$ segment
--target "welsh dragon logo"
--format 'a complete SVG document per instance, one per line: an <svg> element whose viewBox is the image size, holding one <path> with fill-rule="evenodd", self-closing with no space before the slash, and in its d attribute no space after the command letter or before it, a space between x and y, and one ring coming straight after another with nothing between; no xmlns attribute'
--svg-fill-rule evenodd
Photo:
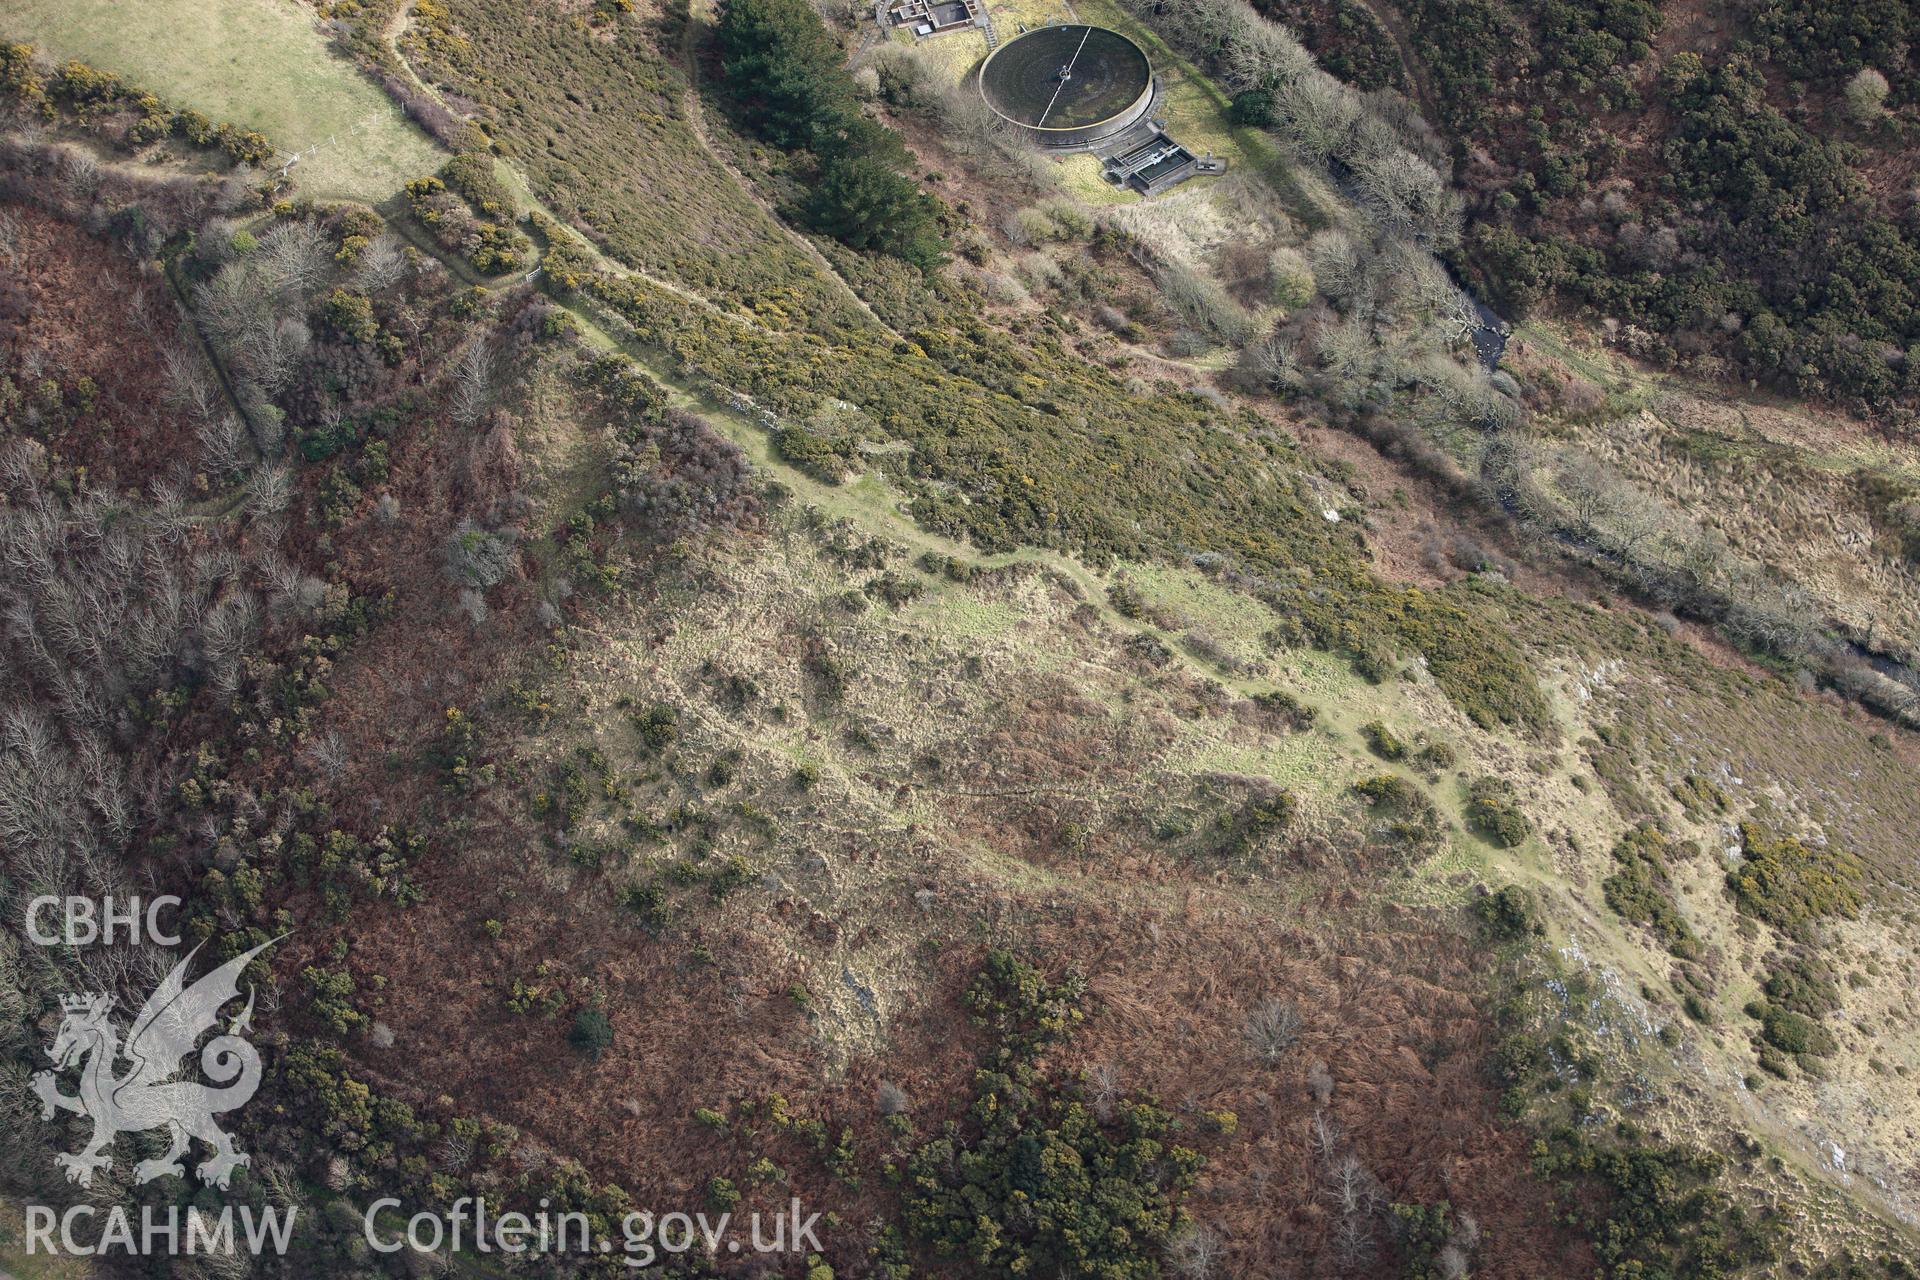
<svg viewBox="0 0 1920 1280"><path fill-rule="evenodd" d="M278 938L236 957L188 987L184 978L198 946L176 965L142 1007L123 1043L111 1018L112 996L101 993L63 996L64 1019L48 1054L60 1071L80 1067L78 1096L60 1094L55 1071L41 1071L31 1081L49 1121L62 1109L94 1120L92 1139L78 1152L57 1154L54 1160L72 1182L89 1187L95 1171L113 1165L109 1149L117 1134L167 1128L171 1145L162 1157L139 1161L132 1172L139 1184L164 1176L186 1176L181 1159L195 1137L213 1152L195 1171L206 1185L227 1188L234 1168L248 1165L251 1158L235 1149L232 1138L214 1123L214 1116L241 1107L255 1094L261 1078L260 1055L240 1033L249 1029L254 1001L250 988L245 1009L200 1050L200 1069L218 1088L190 1080L175 1080L201 1037L216 1026L221 1008L239 996L238 981L249 963ZM131 1065L122 1073L115 1070L122 1059Z"/></svg>

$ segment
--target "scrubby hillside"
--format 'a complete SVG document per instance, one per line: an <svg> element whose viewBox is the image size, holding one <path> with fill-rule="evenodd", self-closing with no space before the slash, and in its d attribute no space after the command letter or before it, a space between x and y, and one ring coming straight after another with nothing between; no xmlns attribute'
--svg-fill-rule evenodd
<svg viewBox="0 0 1920 1280"><path fill-rule="evenodd" d="M1231 167L1145 201L1102 184L1094 157L1041 158L1005 134L968 88L984 32L916 41L790 0L665 7L618 0L343 0L270 48L327 111L373 93L376 121L288 167L305 111L147 47L137 67L87 7L9 18L2 52L0 522L6 914L42 893L179 893L187 941L222 959L286 934L254 972L265 1084L234 1130L253 1161L228 1198L303 1210L293 1249L261 1275L496 1274L471 1248L375 1253L361 1227L369 1202L574 1209L616 1240L626 1213L819 1211L819 1253L671 1256L655 1274L1258 1276L1910 1275L1920 1188L1920 1045L1906 1007L1917 970L1911 448L1834 408L1897 409L1899 387L1781 401L1585 327L1568 276L1490 364L1487 327L1447 264L1511 303L1527 286L1504 246L1549 235L1550 204L1519 215L1476 175L1512 121L1464 112L1457 67L1412 56L1429 12L1287 9L1327 64L1240 1L987 5L997 32L1069 15L1123 29L1154 57L1169 129ZM158 948L45 949L3 940L7 1218L22 1204L185 1205L190 1183L133 1181L125 1158L80 1189L48 1161L84 1136L33 1094L64 991L109 990L134 1009L174 958ZM619 1254L540 1258L530 1273L629 1273ZM1839 204L1846 235L1882 236L1876 213ZM1514 82L1559 93L1567 68Z"/></svg>
<svg viewBox="0 0 1920 1280"><path fill-rule="evenodd" d="M1808 0L1774 0L1715 13L1672 4L1428 4L1381 5L1405 27L1428 105L1445 130L1477 215L1462 256L1497 294L1522 309L1548 298L1583 308L1634 355L1713 376L1735 375L1797 394L1861 409L1909 431L1916 385L1905 351L1915 342L1920 240L1907 135L1912 126L1911 8L1901 4L1837 5Z"/></svg>

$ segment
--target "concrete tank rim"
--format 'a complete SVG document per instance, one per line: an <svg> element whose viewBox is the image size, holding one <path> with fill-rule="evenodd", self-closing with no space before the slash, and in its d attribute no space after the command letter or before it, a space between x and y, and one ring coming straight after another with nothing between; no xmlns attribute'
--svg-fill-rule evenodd
<svg viewBox="0 0 1920 1280"><path fill-rule="evenodd" d="M1035 27L998 46L982 62L976 74L976 87L983 102L997 117L1029 135L1057 135L1063 137L1088 134L1116 124L1115 132L1138 121L1140 111L1154 99L1157 83L1150 56L1139 42L1115 29L1088 22L1065 22ZM1028 124L1001 110L987 90L987 71L997 57L1020 42L1047 32L1068 28L1084 28L1101 31L1125 42L1139 57L1145 72L1145 82L1142 92L1124 108L1102 119L1079 125L1051 126Z"/></svg>

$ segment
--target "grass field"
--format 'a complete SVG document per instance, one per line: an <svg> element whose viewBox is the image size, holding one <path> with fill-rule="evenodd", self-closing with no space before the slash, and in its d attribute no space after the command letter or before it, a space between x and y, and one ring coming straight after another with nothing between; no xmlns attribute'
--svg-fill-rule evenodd
<svg viewBox="0 0 1920 1280"><path fill-rule="evenodd" d="M312 196L380 201L393 194L403 182L437 168L444 157L432 141L406 121L395 105L373 84L329 50L310 10L290 0L142 0L137 5L107 0L10 0L0 7L0 36L30 43L59 60L76 59L117 74L179 106L190 106L213 118L260 130L283 152L324 146L294 170L301 191Z"/></svg>
<svg viewBox="0 0 1920 1280"><path fill-rule="evenodd" d="M890 35L893 41L917 51L943 84L957 84L976 71L988 52L985 32L976 28L948 33L933 38L917 41L907 32L897 29Z"/></svg>

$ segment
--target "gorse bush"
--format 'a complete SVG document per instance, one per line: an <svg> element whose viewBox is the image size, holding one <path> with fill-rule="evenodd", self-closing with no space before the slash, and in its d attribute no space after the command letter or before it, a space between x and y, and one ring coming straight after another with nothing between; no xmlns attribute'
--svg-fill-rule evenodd
<svg viewBox="0 0 1920 1280"><path fill-rule="evenodd" d="M1533 825L1519 805L1517 796L1511 783L1502 778L1487 776L1474 779L1469 785L1465 813L1469 825L1491 843L1502 848L1512 848L1522 843L1531 832Z"/></svg>
<svg viewBox="0 0 1920 1280"><path fill-rule="evenodd" d="M1855 917L1862 904L1860 885L1864 869L1856 857L1828 846L1810 846L1793 837L1775 837L1753 822L1741 824L1743 862L1727 875L1727 883L1740 910L1763 920L1791 936L1804 936L1813 922L1824 916Z"/></svg>
<svg viewBox="0 0 1920 1280"><path fill-rule="evenodd" d="M976 1072L970 1110L941 1137L918 1148L905 1161L902 1194L907 1231L964 1265L970 1275L1010 1277L1065 1274L1139 1280L1160 1275L1162 1252L1186 1219L1176 1203L1203 1163L1198 1153L1167 1141L1175 1126L1172 1116L1149 1100L1126 1099L1111 1108L1111 1120L1098 1120L1072 1085L1056 1080L1037 1066L1040 1051L1068 1035L1079 1019L1085 984L1074 978L1052 984L1033 967L1005 952L994 951L967 996L967 1005L992 1038L986 1065Z"/></svg>
<svg viewBox="0 0 1920 1280"><path fill-rule="evenodd" d="M1620 869L1603 881L1603 893L1610 907L1625 920L1648 925L1659 939L1674 955L1688 959L1697 958L1704 949L1675 901L1667 858L1676 848L1657 828L1644 824L1619 839L1612 853Z"/></svg>
<svg viewBox="0 0 1920 1280"><path fill-rule="evenodd" d="M492 157L483 152L462 152L446 163L438 174L446 186L459 193L479 216L510 221L514 212L514 200L498 179Z"/></svg>
<svg viewBox="0 0 1920 1280"><path fill-rule="evenodd" d="M1221 858L1236 862L1258 857L1276 836L1290 828L1297 811L1297 801L1290 792L1263 785L1234 812L1220 814L1220 821L1225 834L1218 851Z"/></svg>
<svg viewBox="0 0 1920 1280"><path fill-rule="evenodd" d="M1391 731L1383 722L1376 720L1362 725L1359 731L1369 750L1375 755L1383 759L1392 761L1404 758L1409 750L1406 743Z"/></svg>
<svg viewBox="0 0 1920 1280"><path fill-rule="evenodd" d="M1796 952L1775 962L1762 988L1768 1001L1814 1018L1821 1018L1842 1008L1839 988L1825 963L1804 952Z"/></svg>
<svg viewBox="0 0 1920 1280"><path fill-rule="evenodd" d="M1718 1183L1725 1166L1721 1156L1696 1148L1650 1141L1631 1131L1608 1143L1570 1127L1556 1129L1535 1147L1534 1170L1546 1179L1585 1179L1601 1191L1604 1207L1589 1234L1607 1280L1627 1280L1660 1275L1726 1276L1773 1257L1772 1230L1750 1220Z"/></svg>
<svg viewBox="0 0 1920 1280"><path fill-rule="evenodd" d="M1438 809L1419 786L1395 774L1380 774L1354 783L1351 790L1371 808L1373 816L1370 834L1375 843L1398 850L1408 857L1424 854L1438 847L1444 835L1445 825Z"/></svg>
<svg viewBox="0 0 1920 1280"><path fill-rule="evenodd" d="M1784 1074L1785 1061L1773 1062L1766 1053L1768 1048L1803 1058L1802 1067L1817 1070L1803 1059L1828 1056L1839 1048L1836 1039L1821 1021L1843 1007L1838 988L1825 964L1804 950L1777 958L1762 987L1763 996L1749 1002L1744 1011L1760 1023L1759 1047L1764 1065L1777 1074Z"/></svg>
<svg viewBox="0 0 1920 1280"><path fill-rule="evenodd" d="M1541 911L1531 892L1519 885L1507 885L1494 892L1486 894L1475 901L1473 911L1490 936L1499 941L1510 941L1543 932Z"/></svg>
<svg viewBox="0 0 1920 1280"><path fill-rule="evenodd" d="M1317 721L1318 709L1305 703L1287 690L1272 690L1253 694L1251 700L1261 711L1278 718L1287 728L1298 731L1309 728Z"/></svg>
<svg viewBox="0 0 1920 1280"><path fill-rule="evenodd" d="M1804 1014L1763 1001L1756 1001L1749 1004L1748 1012L1760 1020L1765 1042L1786 1053L1797 1055L1826 1056L1832 1054L1837 1046L1832 1036L1813 1019Z"/></svg>
<svg viewBox="0 0 1920 1280"><path fill-rule="evenodd" d="M420 178L405 184L404 193L410 210L443 247L462 255L477 273L492 276L523 268L531 248L528 238L509 225L513 212L511 199L494 177L490 157L465 152L444 166L439 175Z"/></svg>
<svg viewBox="0 0 1920 1280"><path fill-rule="evenodd" d="M811 424L784 424L773 432L773 444L782 460L815 479L827 484L840 484L855 467L858 439L849 434L839 433Z"/></svg>

